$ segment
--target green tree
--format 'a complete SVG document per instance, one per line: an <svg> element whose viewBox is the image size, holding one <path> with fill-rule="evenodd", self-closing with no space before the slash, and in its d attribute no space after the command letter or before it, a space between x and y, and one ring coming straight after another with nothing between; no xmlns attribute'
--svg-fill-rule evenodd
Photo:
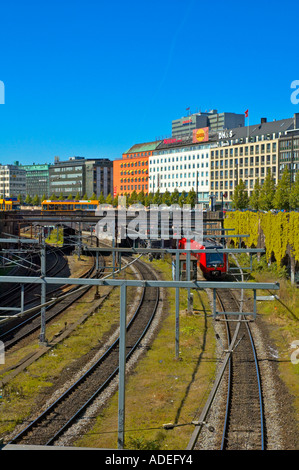
<svg viewBox="0 0 299 470"><path fill-rule="evenodd" d="M194 189L192 187L191 192L190 190L186 199L186 204L190 204L192 208L194 207L197 201L197 195Z"/></svg>
<svg viewBox="0 0 299 470"><path fill-rule="evenodd" d="M41 205L40 204L40 199L38 195L36 194L32 200L32 204L35 206Z"/></svg>
<svg viewBox="0 0 299 470"><path fill-rule="evenodd" d="M118 194L114 197L113 202L113 207L117 207L118 205L118 199L119 195Z"/></svg>
<svg viewBox="0 0 299 470"><path fill-rule="evenodd" d="M233 208L238 209L245 209L249 206L249 201L248 192L244 182L241 178L239 182L239 183L235 188L232 198L232 204Z"/></svg>
<svg viewBox="0 0 299 470"><path fill-rule="evenodd" d="M259 209L259 202L260 198L261 186L259 180L260 179L256 179L252 194L250 197L249 202L249 203L252 208L252 209L257 210Z"/></svg>
<svg viewBox="0 0 299 470"><path fill-rule="evenodd" d="M87 193L85 193L82 199L84 200L88 200L89 199Z"/></svg>
<svg viewBox="0 0 299 470"><path fill-rule="evenodd" d="M94 192L91 197L91 200L97 200L97 196Z"/></svg>
<svg viewBox="0 0 299 470"><path fill-rule="evenodd" d="M162 198L162 203L168 205L168 207L171 203L171 196L170 192L166 189L167 190L163 193Z"/></svg>
<svg viewBox="0 0 299 470"><path fill-rule="evenodd" d="M67 199L71 201L72 199L73 201L73 197L71 193L70 193Z"/></svg>
<svg viewBox="0 0 299 470"><path fill-rule="evenodd" d="M187 193L183 190L180 196L179 197L178 204L179 202L180 207L184 207L183 206L185 203L186 205Z"/></svg>
<svg viewBox="0 0 299 470"><path fill-rule="evenodd" d="M159 189L155 192L155 193L152 200L152 204L160 205L162 202L162 196Z"/></svg>
<svg viewBox="0 0 299 470"><path fill-rule="evenodd" d="M298 210L299 208L299 173L297 173L295 182L293 183L291 188L289 201L290 207L290 209L294 210Z"/></svg>
<svg viewBox="0 0 299 470"><path fill-rule="evenodd" d="M80 199L80 194L78 191L75 197L75 201L79 201Z"/></svg>
<svg viewBox="0 0 299 470"><path fill-rule="evenodd" d="M47 198L45 194L43 194L41 200L41 201L45 201Z"/></svg>
<svg viewBox="0 0 299 470"><path fill-rule="evenodd" d="M138 196L136 191L134 190L129 197L128 203L130 204L128 205L136 204L138 201Z"/></svg>
<svg viewBox="0 0 299 470"><path fill-rule="evenodd" d="M268 168L267 175L261 188L259 202L259 208L262 210L268 211L272 209L273 208L273 204L275 193L275 184L271 174L270 168L269 170Z"/></svg>
<svg viewBox="0 0 299 470"><path fill-rule="evenodd" d="M103 192L102 190L98 198L99 204L104 204L105 202L105 198L103 194Z"/></svg>
<svg viewBox="0 0 299 470"><path fill-rule="evenodd" d="M145 201L145 195L143 190L142 190L138 193L137 198L138 203L139 203L143 205L144 205Z"/></svg>
<svg viewBox="0 0 299 470"><path fill-rule="evenodd" d="M26 196L25 203L31 205L32 203L32 198L29 194Z"/></svg>
<svg viewBox="0 0 299 470"><path fill-rule="evenodd" d="M273 203L274 207L275 208L279 210L289 210L290 202L290 175L287 165L284 170L280 180L278 182L276 189Z"/></svg>
<svg viewBox="0 0 299 470"><path fill-rule="evenodd" d="M57 199L56 195L55 194L54 192L50 197L51 202L52 201L56 201Z"/></svg>
<svg viewBox="0 0 299 470"><path fill-rule="evenodd" d="M62 192L61 192L59 197L58 200L60 201L64 201L64 196Z"/></svg>
<svg viewBox="0 0 299 470"><path fill-rule="evenodd" d="M24 200L23 196L21 195L23 194L19 194L18 196L18 200L21 205L23 204Z"/></svg>
<svg viewBox="0 0 299 470"><path fill-rule="evenodd" d="M153 198L153 194L152 192L148 194L145 197L145 201L144 203L145 207L149 207L152 203Z"/></svg>
<svg viewBox="0 0 299 470"><path fill-rule="evenodd" d="M105 201L106 203L107 204L111 204L112 206L113 202L113 198L111 194L112 193L109 193Z"/></svg>
<svg viewBox="0 0 299 470"><path fill-rule="evenodd" d="M171 204L178 204L179 202L179 192L177 188L175 188L171 195Z"/></svg>

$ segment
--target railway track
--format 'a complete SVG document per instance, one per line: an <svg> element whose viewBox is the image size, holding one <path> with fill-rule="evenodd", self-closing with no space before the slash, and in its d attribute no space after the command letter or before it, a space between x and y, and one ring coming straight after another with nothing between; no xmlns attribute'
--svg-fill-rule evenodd
<svg viewBox="0 0 299 470"><path fill-rule="evenodd" d="M4 342L6 351L8 350L22 340L40 329L40 310L35 313L31 314L27 317L24 318L20 317L12 326L8 325L4 331L0 335L0 340ZM48 323L62 313L73 304L76 302L91 289L91 286L87 286L83 289L78 287L61 286L58 288L54 288L46 294L52 296L55 292L57 295L57 303L46 308L46 323ZM97 275L95 271L95 260L92 256L93 261L92 266L79 277L94 277ZM63 291L65 287L68 289L62 294L63 297L65 293L72 294L63 300L59 300L59 294ZM55 274L59 273L65 268L65 263ZM104 261L102 264L103 268L98 273L100 276L104 268ZM29 308L32 306L29 302L26 307ZM64 260L66 264L68 262Z"/></svg>
<svg viewBox="0 0 299 470"><path fill-rule="evenodd" d="M98 395L106 389L118 372L119 352L119 337L114 342L100 358L66 391L61 396L33 421L11 440L10 444L54 445L58 438L66 432L75 421L79 419L82 414ZM129 359L140 343L146 332L150 326L156 312L158 306L160 293L158 288L154 288L144 287L142 295L138 307L127 326L126 358ZM153 279L153 274L149 267L136 259L135 265L144 279Z"/></svg>
<svg viewBox="0 0 299 470"><path fill-rule="evenodd" d="M222 320L225 325L227 339L227 343L223 352L224 356L222 364L207 401L201 413L187 447L188 450L201 448L200 443L200 434L206 424L216 435L215 441L217 449L226 450L264 450L266 445L266 436L263 409L263 402L261 381L257 358L248 318L243 315L240 306L240 301L236 299L235 295L231 290L219 289L217 293L218 302L223 312ZM207 424L210 412L213 408L215 397L225 377L227 378L225 412L222 420L224 428L215 430ZM240 312L240 315L226 316L225 311Z"/></svg>
<svg viewBox="0 0 299 470"><path fill-rule="evenodd" d="M248 319L241 314L237 325L230 321L226 321L226 325L228 344L229 345L237 327L238 328L237 345L229 360L226 408L225 419L223 429L221 445L221 450L265 450L265 434L262 391L260 374L257 357ZM231 291L218 293L218 299L224 312L234 304L236 309L240 305Z"/></svg>
<svg viewBox="0 0 299 470"><path fill-rule="evenodd" d="M67 262L61 249L53 248L49 248L47 251L47 275L52 276L56 276L64 271L67 266ZM16 285L4 293L0 297L0 303L1 307L10 307L15 303L18 307L20 303L20 286ZM40 276L40 257L38 253L31 255L31 265L23 275L30 276ZM25 286L24 290L26 295L26 301L25 305L28 309L30 305L34 305L33 301L36 299L35 295L41 291L35 284L30 284ZM47 293L53 292L55 288L52 286L47 286ZM3 313L9 314L9 311Z"/></svg>

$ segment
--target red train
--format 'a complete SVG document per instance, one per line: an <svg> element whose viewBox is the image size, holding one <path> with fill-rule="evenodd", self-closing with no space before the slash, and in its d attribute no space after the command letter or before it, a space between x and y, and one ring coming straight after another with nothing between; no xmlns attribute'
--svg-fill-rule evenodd
<svg viewBox="0 0 299 470"><path fill-rule="evenodd" d="M212 241L213 240L206 241L202 244L199 243L191 239L190 246L191 249L211 249L215 250L215 253L192 253L198 260L197 265L201 270L205 278L209 279L221 276L227 272L227 253L221 253L216 249L222 249L223 246ZM187 238L182 238L179 242L179 248L182 249L186 248L187 242Z"/></svg>

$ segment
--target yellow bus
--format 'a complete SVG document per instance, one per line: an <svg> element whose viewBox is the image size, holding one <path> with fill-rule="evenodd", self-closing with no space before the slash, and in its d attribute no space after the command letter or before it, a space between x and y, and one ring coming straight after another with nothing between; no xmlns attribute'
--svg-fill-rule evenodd
<svg viewBox="0 0 299 470"><path fill-rule="evenodd" d="M90 200L68 201L70 200L64 201L58 201L44 200L42 203L42 210L47 212L52 211L72 211L83 210L94 211L98 208L99 202L98 200Z"/></svg>
<svg viewBox="0 0 299 470"><path fill-rule="evenodd" d="M20 204L17 198L2 198L4 199L0 199L0 211L7 211L16 210L20 209Z"/></svg>

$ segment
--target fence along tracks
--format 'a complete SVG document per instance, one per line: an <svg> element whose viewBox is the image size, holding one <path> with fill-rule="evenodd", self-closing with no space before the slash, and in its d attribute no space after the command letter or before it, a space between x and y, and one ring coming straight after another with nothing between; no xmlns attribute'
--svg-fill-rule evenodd
<svg viewBox="0 0 299 470"><path fill-rule="evenodd" d="M220 448L224 450L265 450L266 436L264 424L262 389L257 357L251 332L248 317L242 316L243 292L241 290L241 299L237 300L234 294L231 290L218 289L217 296L220 305L224 314L222 319L225 323L227 338L227 349L223 350L223 361L207 401L201 413L187 447L188 451L196 448L199 436L203 428L207 423L209 413L225 373L227 370L227 394L225 415ZM233 321L225 315L225 311L240 311L240 315L235 316ZM211 431L213 429L208 425Z"/></svg>
<svg viewBox="0 0 299 470"><path fill-rule="evenodd" d="M20 444L53 445L56 440L76 421L88 406L109 384L118 372L119 350L119 337L112 345L79 380L60 396L57 400L16 436L13 438L9 444ZM139 304L127 327L127 342L126 353L127 361L134 351L137 348L149 327L156 312L159 300L159 288L145 287ZM137 260L138 269L144 279L152 279L153 274L150 268Z"/></svg>

